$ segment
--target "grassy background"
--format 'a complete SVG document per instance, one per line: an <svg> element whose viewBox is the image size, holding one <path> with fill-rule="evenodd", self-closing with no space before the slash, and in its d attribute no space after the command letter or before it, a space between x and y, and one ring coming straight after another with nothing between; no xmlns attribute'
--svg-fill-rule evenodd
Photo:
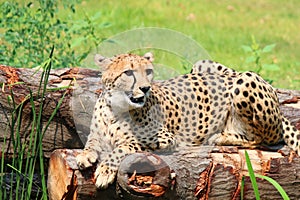
<svg viewBox="0 0 300 200"><path fill-rule="evenodd" d="M275 43L276 47L272 53L267 55L262 58L262 62L269 63L275 63L280 66L280 71L264 70L260 73L263 77L274 80L273 85L277 87L286 88L300 89L300 36L299 32L300 20L300 1L296 0L291 0L283 2L280 0L266 0L246 1L234 0L230 1L222 0L191 0L187 1L173 0L158 0L156 1L144 0L137 1L133 0L112 0L108 1L83 1L77 9L76 20L81 19L86 12L89 16L95 16L97 12L102 15L95 21L100 24L107 22L111 24L105 28L102 27L96 32L103 37L110 37L120 32L135 28L144 27L159 27L172 29L183 33L194 39L204 47L208 52L212 59L238 70L252 70L253 66L249 65L244 61L250 54L245 53L241 47L243 45L251 45L251 36L253 35L258 43L262 46Z"/></svg>
<svg viewBox="0 0 300 200"><path fill-rule="evenodd" d="M95 32L98 38L107 38L127 30L143 27L155 27L168 28L181 32L195 40L205 48L213 60L217 61L238 70L244 71L249 70L255 71L253 64L246 63L245 60L249 57L249 53L244 52L241 45L251 45L251 37L254 36L256 40L262 47L274 43L276 44L274 51L262 57L262 63L275 63L280 67L280 71L266 70L262 70L260 73L264 78L273 80L273 86L283 88L300 89L300 36L299 32L300 20L300 0L294 0L284 1L278 0L252 0L248 1L234 0L190 0L186 1L174 0L124 0L120 1L118 0L100 1L86 0L79 3L76 7L76 14L60 9L58 14L61 18L70 20L80 25L82 19L87 16L91 20L95 27ZM156 62L160 63L164 63L175 68L180 74L186 71L181 64L174 61L172 56L162 56L165 52L155 52ZM92 46L83 40L74 41L74 48L79 52Z"/></svg>

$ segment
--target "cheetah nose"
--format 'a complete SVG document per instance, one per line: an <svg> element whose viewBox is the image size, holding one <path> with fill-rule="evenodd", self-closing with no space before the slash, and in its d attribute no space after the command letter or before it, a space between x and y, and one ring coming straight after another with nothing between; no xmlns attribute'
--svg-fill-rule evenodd
<svg viewBox="0 0 300 200"><path fill-rule="evenodd" d="M150 86L147 86L143 87L139 87L140 90L145 94L150 90Z"/></svg>

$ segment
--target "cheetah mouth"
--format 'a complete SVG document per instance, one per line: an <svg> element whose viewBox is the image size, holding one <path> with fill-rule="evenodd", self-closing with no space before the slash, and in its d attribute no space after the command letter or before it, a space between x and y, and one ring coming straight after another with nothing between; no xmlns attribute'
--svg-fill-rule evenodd
<svg viewBox="0 0 300 200"><path fill-rule="evenodd" d="M133 97L132 93L130 92L125 92L125 93L130 101L132 103L139 106L143 106L145 102L145 96L137 97L138 98Z"/></svg>
<svg viewBox="0 0 300 200"><path fill-rule="evenodd" d="M135 98L131 97L130 96L130 101L133 103L139 104L143 104L144 102L144 97Z"/></svg>

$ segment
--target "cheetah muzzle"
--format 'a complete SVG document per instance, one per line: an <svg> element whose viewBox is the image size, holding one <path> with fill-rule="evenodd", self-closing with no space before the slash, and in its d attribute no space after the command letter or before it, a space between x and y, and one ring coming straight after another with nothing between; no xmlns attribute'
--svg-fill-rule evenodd
<svg viewBox="0 0 300 200"><path fill-rule="evenodd" d="M128 97L129 99L132 103L138 105L135 107L140 107L144 106L145 103L148 96L149 96L150 92L150 87L143 87L145 88L141 89L143 92L144 93L143 96L137 97L133 97L133 95L131 91L130 92L126 91L128 92L125 91L125 93Z"/></svg>

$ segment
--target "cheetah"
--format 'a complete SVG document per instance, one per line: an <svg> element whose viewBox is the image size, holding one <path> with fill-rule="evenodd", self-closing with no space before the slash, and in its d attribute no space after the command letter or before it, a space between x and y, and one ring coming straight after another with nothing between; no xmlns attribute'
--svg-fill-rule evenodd
<svg viewBox="0 0 300 200"><path fill-rule="evenodd" d="M300 154L300 132L280 113L278 99L274 89L258 75L252 72L241 73L226 67L218 63L206 60L198 61L193 67L190 73L163 81L153 81L153 56L150 52L142 56L131 54L121 54L108 59L99 55L95 55L95 62L103 68L102 79L104 89L97 101L94 110L88 140L82 153L77 156L77 163L80 169L84 169L99 161L95 173L96 187L105 188L114 181L120 162L126 155L140 151L171 151L183 146L188 147L207 144L212 145L238 145L246 147L256 147L262 145L273 145L283 140L296 152Z"/></svg>

